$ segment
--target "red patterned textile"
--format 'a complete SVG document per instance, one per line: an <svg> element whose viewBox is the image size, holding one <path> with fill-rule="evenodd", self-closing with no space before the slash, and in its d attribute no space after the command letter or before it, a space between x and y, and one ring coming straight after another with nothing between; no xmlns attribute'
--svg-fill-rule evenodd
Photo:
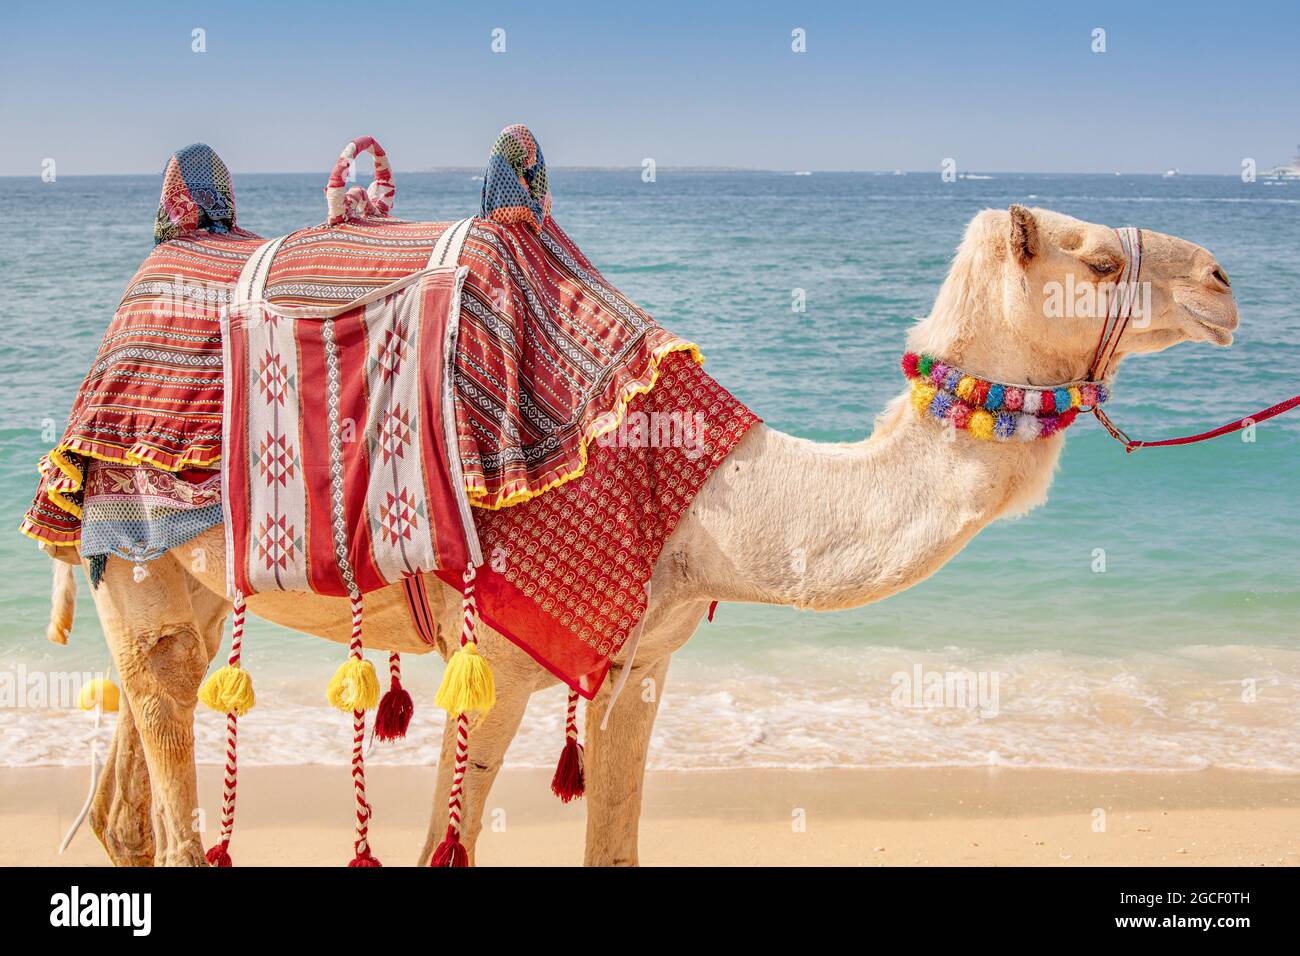
<svg viewBox="0 0 1300 956"><path fill-rule="evenodd" d="M485 563L475 579L480 615L583 697L594 697L609 667L609 660L623 645L646 609L646 587L663 547L704 482L758 419L686 355L672 355L664 360L659 381L651 391L631 401L626 422L607 440L593 444L583 476L524 503L496 511L474 510ZM439 572L447 582L459 588L459 578Z"/></svg>
<svg viewBox="0 0 1300 956"><path fill-rule="evenodd" d="M524 501L581 473L588 442L615 424L629 398L653 385L659 361L674 350L697 351L695 346L657 325L652 318L609 284L550 217L539 231L528 224L507 225L475 219L459 260L469 271L462 296L455 382L463 413L460 432L462 468L472 503L495 509ZM293 233L278 251L267 284L267 299L281 306L340 305L423 267L435 241L448 224L371 219L331 228L322 226Z"/></svg>
<svg viewBox="0 0 1300 956"><path fill-rule="evenodd" d="M549 216L541 227L476 220L459 258L466 269L455 368L457 437L464 476L487 563L478 580L482 615L584 696L591 697L645 608L644 588L659 552L702 483L756 419L700 369L697 347L664 329L607 283ZM218 318L246 261L261 241L234 236L196 235L158 245L130 284L79 395L63 439L42 462L42 483L21 527L28 536L61 545L80 541L80 500L85 458L174 470L217 467L222 453L222 357ZM285 239L270 270L265 297L277 306L339 306L424 267L446 224L404 222L383 217L303 230Z"/></svg>
<svg viewBox="0 0 1300 956"><path fill-rule="evenodd" d="M308 591L339 596L363 594L400 582L406 576L444 568L464 569L471 561L465 533L470 507L456 488L453 395L446 386L449 322L459 298L464 270L440 268L411 277L334 316L314 309L297 316L264 311L259 285L264 266L232 308L226 331L226 422L223 473L230 592L248 594L272 590Z"/></svg>
<svg viewBox="0 0 1300 956"><path fill-rule="evenodd" d="M99 352L80 389L61 440L40 462L41 479L36 496L20 527L24 534L54 545L78 545L81 537L81 510L86 458L128 465L148 464L167 471L215 467L220 457L223 388L219 316L248 257L263 241L249 234L214 234L198 232L156 246L132 279L104 335Z"/></svg>
<svg viewBox="0 0 1300 956"><path fill-rule="evenodd" d="M469 269L462 300L456 383L465 413L460 432L462 464L472 503L494 509L526 500L581 473L589 441L615 424L628 399L652 386L661 360L670 352L697 348L663 328L606 281L549 216L541 229L476 219L459 261ZM198 234L158 245L132 279L76 401L63 438L42 463L44 481L21 529L31 537L57 544L75 544L79 537L79 498L86 456L124 464L149 464L166 470L217 466L221 452L221 354L217 317L247 259L260 240L231 236ZM378 218L302 230L290 236L278 252L268 281L267 298L277 305L317 307L341 304L422 268L445 223L414 223Z"/></svg>

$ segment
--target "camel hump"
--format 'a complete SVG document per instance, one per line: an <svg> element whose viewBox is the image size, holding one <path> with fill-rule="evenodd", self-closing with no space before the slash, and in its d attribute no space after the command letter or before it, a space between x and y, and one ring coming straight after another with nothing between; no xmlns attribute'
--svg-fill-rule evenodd
<svg viewBox="0 0 1300 956"><path fill-rule="evenodd" d="M236 229L236 210L233 180L226 165L211 147L203 143L196 143L185 147L172 155L164 166L162 190L155 225L155 243L161 243L201 229L222 234Z"/></svg>
<svg viewBox="0 0 1300 956"><path fill-rule="evenodd" d="M505 224L524 222L540 228L552 208L547 171L541 148L531 131L521 123L504 127L493 145L486 168L481 197L481 216Z"/></svg>

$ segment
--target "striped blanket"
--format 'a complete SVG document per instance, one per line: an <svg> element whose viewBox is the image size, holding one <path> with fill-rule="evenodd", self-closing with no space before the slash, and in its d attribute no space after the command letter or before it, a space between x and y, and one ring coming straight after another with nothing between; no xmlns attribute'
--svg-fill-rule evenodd
<svg viewBox="0 0 1300 956"><path fill-rule="evenodd" d="M368 593L424 572L482 564L460 469L451 363L465 269L439 264L456 255L447 242L465 236L469 220L448 230L424 269L334 308L281 308L266 302L266 282L278 250L295 239L293 235L272 241L254 254L236 286L234 303L224 324L225 407L223 480L230 593L245 594L271 590L309 591L342 596Z"/></svg>
<svg viewBox="0 0 1300 956"><path fill-rule="evenodd" d="M468 420L460 448L468 491L475 506L495 508L524 501L581 473L585 445L615 422L628 398L650 387L664 355L696 347L665 330L606 281L551 218L541 230L477 219L464 245L460 263L468 268L461 304L461 334L454 374ZM80 508L86 458L172 470L217 466L221 456L222 369L219 316L245 263L262 239L200 232L157 246L131 281L77 397L63 437L41 463L41 485L21 529L31 537L58 545L80 541ZM322 226L298 232L280 248L268 280L267 299L275 305L321 307L340 304L420 269L447 224L369 218L334 228Z"/></svg>
<svg viewBox="0 0 1300 956"><path fill-rule="evenodd" d="M541 225L475 219L459 259L465 270L453 374L457 395L457 443L463 475L487 565L501 568L480 578L481 613L584 695L594 693L611 655L631 632L645 605L643 586L663 544L701 483L756 419L700 369L696 347L664 329L605 280L549 215ZM222 455L223 368L219 319L244 264L262 241L245 233L190 232L157 246L131 281L75 403L65 434L42 461L38 492L21 531L41 541L139 558L150 550L123 526L83 539L86 464L90 460L176 472L219 467ZM372 218L301 230L282 243L267 278L266 299L276 306L322 308L343 304L422 268L447 225ZM600 436L616 435L629 408L649 413L684 400L707 413L707 440L693 458L679 448L632 441L601 445Z"/></svg>

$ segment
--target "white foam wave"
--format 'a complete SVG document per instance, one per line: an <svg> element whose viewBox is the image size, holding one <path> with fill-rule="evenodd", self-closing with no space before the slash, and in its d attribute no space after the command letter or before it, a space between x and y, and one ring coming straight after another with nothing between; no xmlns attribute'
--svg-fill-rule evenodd
<svg viewBox="0 0 1300 956"><path fill-rule="evenodd" d="M698 771L771 767L811 769L958 766L997 766L1122 771L1190 770L1212 767L1300 772L1300 652L1232 646L1185 648L1172 652L1105 659L1041 651L994 656L953 648L931 655L894 648L777 650L740 664L683 658L665 689L650 752L651 768ZM259 706L240 721L240 764L345 764L350 750L350 720L284 683L269 694L259 689ZM91 723L81 712L0 710L0 766L77 765L86 762ZM564 693L555 688L535 696L506 758L507 767L552 767L563 741ZM375 764L432 765L438 760L443 714L418 695L416 713L407 741L373 745L367 758ZM976 699L897 700L900 687L915 678L919 666L923 683L934 675L983 675L993 693L980 708ZM201 711L196 721L199 761L215 764L221 757L224 726L221 716Z"/></svg>

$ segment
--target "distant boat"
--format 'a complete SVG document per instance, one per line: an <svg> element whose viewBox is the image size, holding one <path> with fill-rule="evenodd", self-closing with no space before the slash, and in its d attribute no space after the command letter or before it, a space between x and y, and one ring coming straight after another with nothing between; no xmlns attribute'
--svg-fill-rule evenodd
<svg viewBox="0 0 1300 956"><path fill-rule="evenodd" d="M797 171L793 173L796 176L811 176L813 172L809 171Z"/></svg>
<svg viewBox="0 0 1300 956"><path fill-rule="evenodd" d="M1300 179L1300 153L1297 153L1290 165L1280 165L1258 174L1265 178L1277 180L1288 179Z"/></svg>
<svg viewBox="0 0 1300 956"><path fill-rule="evenodd" d="M892 172L894 176L902 176L907 174L900 169L896 169Z"/></svg>
<svg viewBox="0 0 1300 956"><path fill-rule="evenodd" d="M973 174L960 174L959 178L970 180L991 180L995 178L989 175Z"/></svg>
<svg viewBox="0 0 1300 956"><path fill-rule="evenodd" d="M1172 178L1178 176L1181 172L1176 168L1172 168L1166 170L1163 174L1163 178Z"/></svg>

